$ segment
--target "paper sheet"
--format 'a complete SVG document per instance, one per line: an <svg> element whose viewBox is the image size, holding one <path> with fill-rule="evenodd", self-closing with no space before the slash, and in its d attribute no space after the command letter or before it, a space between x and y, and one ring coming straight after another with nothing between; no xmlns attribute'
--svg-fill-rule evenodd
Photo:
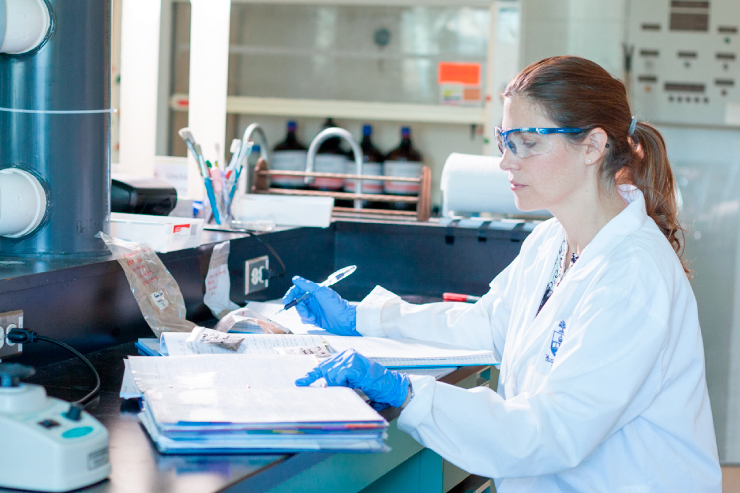
<svg viewBox="0 0 740 493"><path fill-rule="evenodd" d="M145 391L145 399L156 422L163 426L169 424L206 423L269 425L272 430L277 424L286 424L286 429L309 423L337 423L386 422L351 389L344 387L312 388L295 387L289 388L236 390L219 388L205 388L189 390L173 389L152 389Z"/></svg>
<svg viewBox="0 0 740 493"><path fill-rule="evenodd" d="M230 249L230 241L225 241L215 246L210 260L208 272L205 280L206 290L204 297L204 303L209 307L216 318L221 319L230 312L240 307L230 300L230 280L228 268L228 260Z"/></svg>
<svg viewBox="0 0 740 493"><path fill-rule="evenodd" d="M124 359L124 364L125 368L121 387L119 395L122 399L132 399L142 397L142 394L140 390L137 386L130 368L130 364L128 359Z"/></svg>
<svg viewBox="0 0 740 493"><path fill-rule="evenodd" d="M457 369L454 367L444 367L440 368L436 367L431 367L427 368L409 368L402 370L406 373L410 375L427 376L431 376L438 380L448 375Z"/></svg>
<svg viewBox="0 0 740 493"><path fill-rule="evenodd" d="M280 335L266 334L243 334L233 333L234 337L245 338L236 354L253 354L274 355L279 354L273 349L279 347L300 347L324 345L323 337L316 335L304 335L284 334ZM169 356L181 356L197 354L234 354L233 352L213 346L195 345L187 341L192 334L169 332L162 335L162 340ZM197 326L193 333L203 331L213 331Z"/></svg>
<svg viewBox="0 0 740 493"><path fill-rule="evenodd" d="M289 356L267 356L257 355L243 356L200 355L196 356L172 356L163 358L131 356L127 360L137 389L141 392L153 389L180 389L184 390L205 389L262 389L295 388L295 380L302 377L319 363L317 358L311 355Z"/></svg>
<svg viewBox="0 0 740 493"><path fill-rule="evenodd" d="M313 355L319 358L328 358L333 354L329 352L329 349L324 345L319 345L315 346L293 347L278 347L273 349L280 355Z"/></svg>
<svg viewBox="0 0 740 493"><path fill-rule="evenodd" d="M482 350L472 350L435 343L406 339L399 339L368 337L325 336L324 340L338 353L347 349L354 349L365 356L374 360L388 367L414 367L418 366L427 367L487 365L498 364L492 351Z"/></svg>

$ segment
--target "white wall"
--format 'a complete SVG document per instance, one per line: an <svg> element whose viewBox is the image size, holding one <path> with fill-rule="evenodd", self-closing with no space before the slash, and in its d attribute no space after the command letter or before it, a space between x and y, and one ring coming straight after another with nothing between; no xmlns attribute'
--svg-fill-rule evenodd
<svg viewBox="0 0 740 493"><path fill-rule="evenodd" d="M663 125L660 129L665 139L670 159L683 194L684 208L682 215L683 226L688 230L685 255L694 273L692 284L697 300L705 348L707 379L720 456L723 463L740 463L740 129L705 129L672 127Z"/></svg>

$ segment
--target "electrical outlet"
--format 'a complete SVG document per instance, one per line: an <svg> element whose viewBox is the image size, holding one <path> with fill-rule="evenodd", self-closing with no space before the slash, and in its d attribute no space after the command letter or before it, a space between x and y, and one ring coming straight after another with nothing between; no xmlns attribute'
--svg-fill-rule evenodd
<svg viewBox="0 0 740 493"><path fill-rule="evenodd" d="M245 276L245 294L253 293L267 288L268 284L269 256L262 256L246 261Z"/></svg>
<svg viewBox="0 0 740 493"><path fill-rule="evenodd" d="M17 344L7 341L6 336L9 331L14 328L23 328L23 310L17 310L8 312L0 313L0 358L16 355L22 353L22 344Z"/></svg>

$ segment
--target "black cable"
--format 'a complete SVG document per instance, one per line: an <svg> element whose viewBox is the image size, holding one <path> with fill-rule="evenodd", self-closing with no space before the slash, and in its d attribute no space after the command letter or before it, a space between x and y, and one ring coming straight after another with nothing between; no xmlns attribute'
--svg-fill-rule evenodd
<svg viewBox="0 0 740 493"><path fill-rule="evenodd" d="M264 246L276 259L281 266L282 272L276 276L280 278L283 277L287 274L287 270L285 265L281 258L273 248L273 247L266 242L261 239L259 235L252 233L247 231L248 234L254 238Z"/></svg>
<svg viewBox="0 0 740 493"><path fill-rule="evenodd" d="M91 371L95 377L96 383L95 388L82 398L72 403L73 404L77 404L84 408L86 406L98 395L101 387L101 381L98 373L94 367L87 358L83 356L80 352L65 343L43 336L37 335L37 340L45 341L59 346L71 352L83 361Z"/></svg>
<svg viewBox="0 0 740 493"><path fill-rule="evenodd" d="M39 335L35 332L27 329L22 329L14 328L7 335L8 340L15 343L32 343L38 341L45 341L59 346L71 352L85 363L95 376L96 382L95 388L81 399L71 403L72 407L69 414L73 417L75 414L79 417L79 412L91 402L99 393L101 386L101 381L98 373L95 368L85 356L75 349L65 343L43 336ZM76 407L76 411L72 410Z"/></svg>
<svg viewBox="0 0 740 493"><path fill-rule="evenodd" d="M271 275L274 271L271 269L269 270L271 279L276 277L281 278L286 276L287 272L286 266L281 258L274 249L274 248L265 241L261 239L259 235L254 232L236 227L228 231L231 231L241 233L245 233L250 236L254 238L259 242L273 255L280 265L282 272L275 275ZM224 231L219 228L212 228L206 227L205 229L212 231Z"/></svg>

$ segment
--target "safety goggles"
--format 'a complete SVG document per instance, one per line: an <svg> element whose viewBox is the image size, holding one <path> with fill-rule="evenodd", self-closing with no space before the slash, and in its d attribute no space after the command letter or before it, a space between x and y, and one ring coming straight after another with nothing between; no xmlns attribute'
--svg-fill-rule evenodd
<svg viewBox="0 0 740 493"><path fill-rule="evenodd" d="M541 128L529 127L512 129L504 131L502 127L495 127L495 137L499 150L503 155L506 148L510 149L515 156L521 159L531 156L544 154L549 152L552 149L551 134L574 134L581 133L583 129L577 128Z"/></svg>

